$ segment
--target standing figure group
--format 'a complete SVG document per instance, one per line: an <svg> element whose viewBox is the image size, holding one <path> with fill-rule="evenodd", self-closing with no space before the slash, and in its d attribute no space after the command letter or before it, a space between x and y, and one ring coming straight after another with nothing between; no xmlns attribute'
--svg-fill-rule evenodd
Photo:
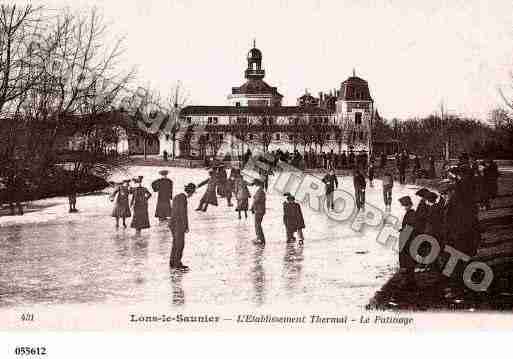
<svg viewBox="0 0 513 359"><path fill-rule="evenodd" d="M426 188L422 188L415 193L421 198L415 211L410 196L403 197L398 200L405 209L405 215L403 219L402 231L408 230L400 241L404 241L399 257L401 271L408 273L408 278L412 279L415 269L420 267L421 258L412 258L410 251L410 244L416 235L425 234L435 238L441 249L449 246L471 258L476 255L481 240L478 217L478 194L476 194L476 180L467 156L463 154L460 158L457 166L448 169L449 178L441 183L439 190L440 196ZM443 261L447 261L445 253L432 263L424 268L439 270L444 267ZM418 251L417 256L425 257L433 250L425 241ZM463 271L461 265L455 268L453 276L461 279Z"/></svg>
<svg viewBox="0 0 513 359"><path fill-rule="evenodd" d="M148 200L152 195L149 190L142 185L143 176L139 176L131 180L127 179L120 183L118 183L116 188L110 196L110 200L115 203L112 214L116 221L116 228L119 228L119 223L121 218L123 227L127 229L126 219L133 216L130 227L135 229L138 235L142 230L150 227L148 208ZM157 206L156 204L155 216L161 221L166 220L171 214L171 201L173 189L173 182L167 178L168 170L162 170L158 172L162 177L152 183L152 189L158 193ZM135 183L135 187L130 187L130 181Z"/></svg>

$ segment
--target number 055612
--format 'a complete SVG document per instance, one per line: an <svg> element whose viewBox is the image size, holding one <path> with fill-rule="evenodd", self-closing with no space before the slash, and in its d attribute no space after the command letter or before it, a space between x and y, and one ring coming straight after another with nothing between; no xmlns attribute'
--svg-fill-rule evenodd
<svg viewBox="0 0 513 359"><path fill-rule="evenodd" d="M20 347L16 347L14 353L18 356L32 356L37 355L41 356L46 355L47 349L46 351L46 347L38 347L22 346L18 346Z"/></svg>

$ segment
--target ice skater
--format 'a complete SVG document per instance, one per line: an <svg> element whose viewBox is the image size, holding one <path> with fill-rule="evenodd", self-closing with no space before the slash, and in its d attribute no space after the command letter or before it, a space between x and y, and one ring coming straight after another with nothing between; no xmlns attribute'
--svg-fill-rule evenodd
<svg viewBox="0 0 513 359"><path fill-rule="evenodd" d="M369 183L372 188L374 186L373 181L374 179L375 169L373 164L372 161L369 164L368 169L368 173Z"/></svg>
<svg viewBox="0 0 513 359"><path fill-rule="evenodd" d="M366 182L365 178L360 169L356 168L354 171L353 176L353 182L355 191L355 195L357 210L359 211L365 209L365 198Z"/></svg>
<svg viewBox="0 0 513 359"><path fill-rule="evenodd" d="M241 217L241 212L244 212L246 220L248 217L247 213L249 204L249 199L251 196L250 192L248 188L249 183L245 181L241 174L240 175L240 170L232 169L232 174L234 178L234 187L235 195L237 202L236 210L238 213L238 217L240 221Z"/></svg>
<svg viewBox="0 0 513 359"><path fill-rule="evenodd" d="M297 232L300 239L298 244L303 246L304 242L303 230L305 227L304 219L301 208L299 203L295 202L295 197L288 192L284 194L287 200L283 204L283 219L286 230L287 238L287 243L294 243L295 241L294 233Z"/></svg>
<svg viewBox="0 0 513 359"><path fill-rule="evenodd" d="M173 191L173 181L167 178L169 171L167 170L162 170L158 172L162 177L152 182L152 188L154 192L158 192L156 209L155 213L155 217L159 218L160 221L164 221L170 216L171 210L171 202Z"/></svg>
<svg viewBox="0 0 513 359"><path fill-rule="evenodd" d="M209 178L199 184L198 184L197 188L199 188L206 184L207 188L199 203L198 208L196 208L196 211L201 211L206 212L209 204L217 206L218 204L216 192L217 183L216 174L215 170L211 169L209 172Z"/></svg>
<svg viewBox="0 0 513 359"><path fill-rule="evenodd" d="M114 207L112 213L112 217L116 218L116 228L119 228L119 220L121 217L123 227L127 228L126 222L126 218L132 217L131 216L129 201L130 188L129 186L130 180L125 180L119 184L115 191L111 194L110 199L111 201L115 202Z"/></svg>
<svg viewBox="0 0 513 359"><path fill-rule="evenodd" d="M177 195L173 198L171 213L169 221L169 226L173 239L169 265L171 269L176 269L185 271L190 268L182 263L182 258L184 246L185 233L189 233L189 226L187 206L187 198L190 198L194 194L196 187L194 183L189 183L184 188L184 192Z"/></svg>
<svg viewBox="0 0 513 359"><path fill-rule="evenodd" d="M137 187L133 188L132 193L131 207L133 208L133 216L131 224L131 227L136 230L136 234L140 234L142 229L145 229L150 227L148 211L148 199L152 196L148 189L142 186L142 182L143 176L139 176L133 180L137 183Z"/></svg>
<svg viewBox="0 0 513 359"><path fill-rule="evenodd" d="M254 185L259 186L253 197L253 202L251 207L251 211L254 215L255 219L255 225L256 241L253 243L260 245L265 245L265 238L262 227L262 223L266 210L266 195L264 189L264 182L256 178L253 182Z"/></svg>
<svg viewBox="0 0 513 359"><path fill-rule="evenodd" d="M338 182L337 178L333 169L330 169L329 173L325 175L323 179L322 180L325 184L326 199L327 203L327 207L328 211L330 210L334 210L334 192L337 187L338 189Z"/></svg>
<svg viewBox="0 0 513 359"><path fill-rule="evenodd" d="M400 245L399 260L400 272L404 274L407 283L414 283L414 278L415 262L410 253L410 247L411 241L416 237L416 214L412 207L413 207L412 199L408 196L399 198L400 205L404 208L405 212L399 232L401 232L400 237Z"/></svg>
<svg viewBox="0 0 513 359"><path fill-rule="evenodd" d="M393 175L388 171L386 171L383 176L382 184L383 190L383 197L386 211L390 211L391 210L392 198L392 193L394 181Z"/></svg>

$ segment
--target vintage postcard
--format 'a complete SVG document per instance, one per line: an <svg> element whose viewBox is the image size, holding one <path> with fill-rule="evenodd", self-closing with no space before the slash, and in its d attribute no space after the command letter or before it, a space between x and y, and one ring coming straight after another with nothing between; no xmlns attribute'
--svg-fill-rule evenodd
<svg viewBox="0 0 513 359"><path fill-rule="evenodd" d="M52 331L260 331L349 331L513 329L513 4L509 1L257 1L202 1L196 0L108 1L3 2L0 6L0 330L9 332ZM15 355L45 356L45 346L14 347Z"/></svg>

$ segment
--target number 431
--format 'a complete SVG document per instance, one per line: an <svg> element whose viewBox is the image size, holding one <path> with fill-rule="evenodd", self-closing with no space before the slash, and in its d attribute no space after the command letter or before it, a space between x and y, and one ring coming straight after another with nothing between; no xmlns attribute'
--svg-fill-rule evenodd
<svg viewBox="0 0 513 359"><path fill-rule="evenodd" d="M21 320L24 321L34 321L34 314L32 313L23 313L21 316Z"/></svg>

